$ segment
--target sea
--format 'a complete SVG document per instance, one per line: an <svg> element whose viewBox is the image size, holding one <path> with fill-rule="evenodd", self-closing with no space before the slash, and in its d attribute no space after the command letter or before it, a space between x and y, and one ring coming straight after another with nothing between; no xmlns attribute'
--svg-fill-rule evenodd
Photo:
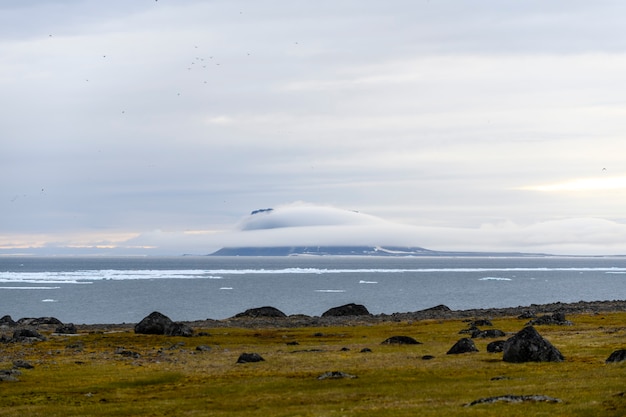
<svg viewBox="0 0 626 417"><path fill-rule="evenodd" d="M330 308L349 303L362 304L373 314L417 311L443 304L454 310L524 306L557 302L597 301L626 299L626 257L360 257L348 256L234 257L199 256L153 257L54 257L4 256L0 258L0 316L9 315L15 320L26 317L55 317L65 323L86 324L135 323L156 310L176 321L186 321L229 318L250 308L272 306L289 315L296 314L319 316Z"/></svg>

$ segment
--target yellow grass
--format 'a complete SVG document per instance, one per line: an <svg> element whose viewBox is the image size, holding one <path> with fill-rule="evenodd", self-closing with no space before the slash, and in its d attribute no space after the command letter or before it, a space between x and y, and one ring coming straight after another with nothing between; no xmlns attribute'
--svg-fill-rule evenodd
<svg viewBox="0 0 626 417"><path fill-rule="evenodd" d="M567 316L574 326L538 326L537 330L563 353L566 362L513 364L501 361L502 354L486 353L486 346L490 339L475 339L480 352L460 355L446 355L447 350L464 335L457 333L468 325L461 320L397 322L358 326L282 329L253 329L231 328L195 329L211 334L191 338L139 335L127 330L115 333L85 333L78 336L49 336L48 341L32 344L0 344L0 369L10 368L14 359L24 359L36 367L31 370L23 370L18 382L0 382L0 416L395 416L626 416L626 364L604 364L605 359L616 349L626 348L626 312L592 315ZM463 406L477 399L508 394L515 395L545 395L561 399L561 403L500 403ZM512 333L519 331L525 322L514 318L492 319L495 328ZM424 344L395 346L381 345L382 340L395 335L411 336ZM257 363L235 364L242 352L258 352L266 361ZM343 371L359 378L317 380L326 371ZM126 357L114 352L119 348L139 353L140 358ZM209 352L195 351L197 345L212 346ZM434 360L422 360L423 355L434 355ZM372 352L362 353L362 348L370 348ZM295 340L299 345L287 345Z"/></svg>

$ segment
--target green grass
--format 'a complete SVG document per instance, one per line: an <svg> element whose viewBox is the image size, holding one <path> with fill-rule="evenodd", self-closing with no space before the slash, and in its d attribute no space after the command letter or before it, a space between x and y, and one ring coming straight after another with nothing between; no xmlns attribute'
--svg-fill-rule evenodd
<svg viewBox="0 0 626 417"><path fill-rule="evenodd" d="M446 355L447 350L463 335L457 333L468 325L460 320L399 322L359 326L283 329L251 329L229 328L203 329L212 335L189 338L139 335L127 331L109 334L85 334L75 337L51 336L48 341L31 345L15 344L0 345L0 369L10 368L13 359L24 359L36 366L31 370L23 370L18 382L0 382L0 416L388 416L617 416L626 416L626 364L605 364L604 360L616 349L626 348L626 312L569 316L575 326L540 326L537 330L564 354L566 362L513 364L502 362L502 355L486 353L487 338L475 340L480 352L460 355ZM468 407L463 405L480 398L507 394L520 395L540 394L562 399L562 403L484 404ZM525 323L515 318L493 319L494 328L516 333ZM381 345L382 340L395 335L411 336L424 344L397 346ZM257 352L266 359L263 363L236 364L237 357L244 352ZM327 371L340 371L359 376L355 379L317 380L318 376ZM115 353L118 347L140 353L140 358L124 357ZM211 352L196 352L197 345L211 345ZM431 360L422 360L423 354L436 356ZM373 352L361 353L362 348L370 348ZM286 345L295 340L299 345Z"/></svg>

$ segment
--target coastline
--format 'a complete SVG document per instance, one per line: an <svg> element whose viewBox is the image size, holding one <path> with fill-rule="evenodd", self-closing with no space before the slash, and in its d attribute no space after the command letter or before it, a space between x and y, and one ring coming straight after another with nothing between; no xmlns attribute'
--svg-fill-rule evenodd
<svg viewBox="0 0 626 417"><path fill-rule="evenodd" d="M429 320L467 319L529 316L554 313L573 314L596 314L604 312L615 312L626 311L626 300L607 300L605 301L582 301L571 303L558 302L546 304L533 304L526 306L460 310L452 310L443 305L434 306L426 309L412 312L385 314L375 314L325 317L317 316L310 316L297 314L284 317L234 317L218 320L211 319L188 321L179 321L193 328L286 328L309 327L348 326L370 325L378 323ZM136 323L103 323L99 324L76 324L76 328L80 331L104 331L114 329L133 329Z"/></svg>

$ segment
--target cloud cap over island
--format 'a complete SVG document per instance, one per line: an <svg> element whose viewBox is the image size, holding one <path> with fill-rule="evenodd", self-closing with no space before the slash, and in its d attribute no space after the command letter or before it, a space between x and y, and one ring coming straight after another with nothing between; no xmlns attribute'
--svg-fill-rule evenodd
<svg viewBox="0 0 626 417"><path fill-rule="evenodd" d="M432 250L470 252L507 252L540 253L560 255L615 255L626 254L626 226L600 219L569 219L544 222L526 226L516 225L512 223L486 224L474 229L419 226L400 224L355 211L298 202L269 209L259 209L244 217L230 229L214 232L189 232L185 233L157 231L142 234L119 244L119 250L137 251L145 253L166 254L208 254L225 247L331 246L370 246L421 247Z"/></svg>

